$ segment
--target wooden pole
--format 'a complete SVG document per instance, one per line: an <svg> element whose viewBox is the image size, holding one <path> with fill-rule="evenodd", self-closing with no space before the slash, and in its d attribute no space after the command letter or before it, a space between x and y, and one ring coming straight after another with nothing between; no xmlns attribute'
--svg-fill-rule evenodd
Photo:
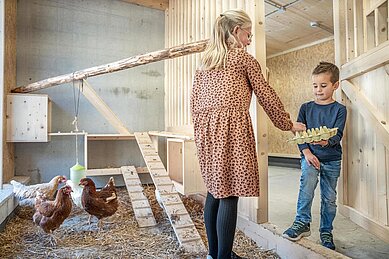
<svg viewBox="0 0 389 259"><path fill-rule="evenodd" d="M110 73L134 67L167 59L175 58L186 55L204 51L208 40L203 40L186 44L152 52L124 59L118 61L103 65L93 67L71 73L50 78L13 89L12 92L17 93L26 93L46 88L57 85L68 83L74 80L79 80L94 76Z"/></svg>

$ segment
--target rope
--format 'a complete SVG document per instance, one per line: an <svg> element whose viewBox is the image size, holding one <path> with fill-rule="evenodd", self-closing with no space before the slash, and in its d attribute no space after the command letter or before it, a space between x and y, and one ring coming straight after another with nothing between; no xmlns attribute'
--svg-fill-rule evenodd
<svg viewBox="0 0 389 259"><path fill-rule="evenodd" d="M82 79L81 82L81 86L78 86L78 94L76 98L74 74L73 72L73 93L74 107L74 111L75 115L74 119L72 123L74 125L75 129L75 136L76 144L75 142L76 159L77 165L79 161L78 156L78 131L79 133L78 125L78 121L79 105L80 101L81 89L83 89L83 85L84 81ZM77 101L76 99L77 97Z"/></svg>

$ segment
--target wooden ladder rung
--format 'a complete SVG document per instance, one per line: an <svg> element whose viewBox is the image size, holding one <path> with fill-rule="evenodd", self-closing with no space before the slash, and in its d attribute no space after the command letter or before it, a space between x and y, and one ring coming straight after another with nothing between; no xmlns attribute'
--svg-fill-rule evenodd
<svg viewBox="0 0 389 259"><path fill-rule="evenodd" d="M202 239L198 237L194 237L192 238L183 238L182 241L184 243L193 242L198 241L202 241Z"/></svg>

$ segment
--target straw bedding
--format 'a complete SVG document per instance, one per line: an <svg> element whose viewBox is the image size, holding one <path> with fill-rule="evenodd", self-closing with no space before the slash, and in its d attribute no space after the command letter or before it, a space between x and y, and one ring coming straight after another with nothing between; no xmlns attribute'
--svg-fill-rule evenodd
<svg viewBox="0 0 389 259"><path fill-rule="evenodd" d="M97 226L97 219L92 217L92 224L88 224L89 214L73 205L72 213L59 228L53 232L57 243L52 245L52 238L33 224L32 217L35 209L28 207L18 207L14 217L8 222L4 231L0 233L0 258L159 258L206 258L206 253L191 254L181 250L167 216L154 199L154 185L144 185L146 197L148 197L158 225L152 229L139 228L135 219L130 200L126 188L118 188L118 193L120 205L116 214L104 220L103 228L99 230ZM275 253L261 249L241 232L237 231L234 245L234 249L239 255L249 258L279 258ZM204 242L206 243L206 236L203 221L203 205L193 199L182 196L183 201Z"/></svg>

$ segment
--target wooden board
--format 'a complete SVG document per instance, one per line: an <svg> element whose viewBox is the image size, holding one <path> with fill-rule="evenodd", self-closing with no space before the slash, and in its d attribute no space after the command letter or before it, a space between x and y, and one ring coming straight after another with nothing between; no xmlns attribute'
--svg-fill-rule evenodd
<svg viewBox="0 0 389 259"><path fill-rule="evenodd" d="M179 195L175 189L173 184L157 153L157 155L154 153L151 154L147 151L154 149L152 141L148 133L135 133L135 137L151 176L157 190L160 194L162 206L163 206L180 244L187 252L193 252L206 251L206 249L199 234L192 221L186 209L183 204Z"/></svg>
<svg viewBox="0 0 389 259"><path fill-rule="evenodd" d="M106 168L102 169L88 169L86 172L86 176L90 177L91 176L99 176L116 175L121 175L122 173L120 169L121 168Z"/></svg>
<svg viewBox="0 0 389 259"><path fill-rule="evenodd" d="M122 174L130 197L132 204L136 220L137 220L139 227L152 227L157 225L157 224L148 200L144 194L142 185L135 167L133 166L121 166L120 170Z"/></svg>

